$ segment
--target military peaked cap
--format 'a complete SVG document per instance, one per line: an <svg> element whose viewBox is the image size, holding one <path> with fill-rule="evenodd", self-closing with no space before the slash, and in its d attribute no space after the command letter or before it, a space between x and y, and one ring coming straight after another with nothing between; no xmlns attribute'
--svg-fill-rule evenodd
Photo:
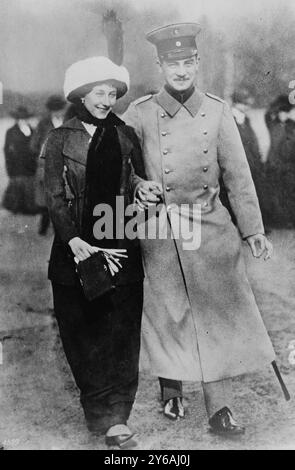
<svg viewBox="0 0 295 470"><path fill-rule="evenodd" d="M162 59L183 59L196 54L197 50L196 37L201 30L201 26L196 23L178 23L158 28L146 34L146 39L156 46L159 58Z"/></svg>

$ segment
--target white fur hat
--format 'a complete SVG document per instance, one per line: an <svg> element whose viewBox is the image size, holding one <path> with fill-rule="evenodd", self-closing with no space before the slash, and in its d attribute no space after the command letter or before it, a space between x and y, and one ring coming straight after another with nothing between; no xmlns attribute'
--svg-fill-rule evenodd
<svg viewBox="0 0 295 470"><path fill-rule="evenodd" d="M96 57L91 57L77 62L71 65L66 71L64 85L64 93L66 98L70 101L74 101L78 98L84 97L88 93L89 93L96 84L108 81L111 81L117 89L117 98L121 97L128 91L130 82L129 74L126 68L115 64L109 58L102 56L98 56Z"/></svg>

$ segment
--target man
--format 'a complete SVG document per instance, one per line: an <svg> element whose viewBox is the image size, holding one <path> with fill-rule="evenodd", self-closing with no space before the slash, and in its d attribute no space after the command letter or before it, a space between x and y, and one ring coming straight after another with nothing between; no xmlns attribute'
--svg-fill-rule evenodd
<svg viewBox="0 0 295 470"><path fill-rule="evenodd" d="M264 165L262 161L257 137L252 127L248 114L254 103L254 99L246 88L242 88L234 92L232 96L232 112L240 134L242 142L250 168L252 177L254 183L258 198L262 214L264 216L265 183ZM221 187L220 198L222 202L228 209L235 222L235 218L228 201L227 193L222 181L221 182Z"/></svg>
<svg viewBox="0 0 295 470"><path fill-rule="evenodd" d="M48 211L45 203L44 188L44 176L43 159L39 159L42 147L48 135L51 130L61 126L63 123L66 106L65 100L60 95L51 95L46 102L47 115L41 119L32 137L31 144L31 150L35 155L38 162L37 176L35 196L36 202L41 212L41 217L39 229L39 235L46 235L50 222Z"/></svg>
<svg viewBox="0 0 295 470"><path fill-rule="evenodd" d="M201 93L194 85L198 68L198 56L195 38L200 30L199 25L192 23L165 26L148 34L146 38L156 46L165 84L158 94L146 96L132 103L123 118L126 122L134 127L141 143L148 182L140 181L135 190L141 208L162 199L167 214L166 221L169 235L173 229L172 212L181 204L198 204L201 209L201 246L194 250L184 249L182 236L141 240L145 271L145 302L142 332L142 357L153 374L160 377L165 412L172 417L184 415L181 406L181 380L196 380L202 383L211 432L234 435L244 433L244 428L233 419L231 395L231 377L253 371L273 361L275 355L246 276L240 238L246 239L255 257L271 258L272 246L265 236L255 188L240 137L230 109L224 101L212 95ZM228 212L219 199L219 179L222 175L237 220L239 231L232 223ZM194 221L195 215L190 209L189 220Z"/></svg>
<svg viewBox="0 0 295 470"><path fill-rule="evenodd" d="M270 135L270 146L269 151L267 157L267 162L271 163L275 163L278 158L278 147L281 140L285 137L286 133L286 122L289 117L289 113L292 108L292 104L290 103L288 95L279 95L270 105L268 109L265 114L265 122L269 131Z"/></svg>

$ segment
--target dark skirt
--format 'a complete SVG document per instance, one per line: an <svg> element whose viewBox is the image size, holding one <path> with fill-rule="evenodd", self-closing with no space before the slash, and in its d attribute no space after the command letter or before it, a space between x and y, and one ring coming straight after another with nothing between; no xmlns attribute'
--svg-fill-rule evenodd
<svg viewBox="0 0 295 470"><path fill-rule="evenodd" d="M18 176L11 179L5 192L2 203L3 207L13 213L18 214L16 213L31 215L38 213L38 208L35 203L35 180L34 176Z"/></svg>
<svg viewBox="0 0 295 470"><path fill-rule="evenodd" d="M52 283L55 312L65 353L77 385L81 393L80 397L89 430L96 433L106 432L109 427L118 424L126 424L134 402L138 383L138 371L141 321L143 300L143 282L137 282L127 285L119 286L113 291L91 302L87 301L80 286L68 286Z"/></svg>
<svg viewBox="0 0 295 470"><path fill-rule="evenodd" d="M265 187L265 201L264 205L267 210L267 216L266 225L271 228L295 228L295 191L294 187L295 171L291 165L278 165L266 164L266 175L267 175Z"/></svg>

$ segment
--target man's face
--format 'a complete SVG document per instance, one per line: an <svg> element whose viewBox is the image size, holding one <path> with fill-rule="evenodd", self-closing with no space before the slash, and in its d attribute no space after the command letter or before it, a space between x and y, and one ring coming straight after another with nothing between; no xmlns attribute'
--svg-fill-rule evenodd
<svg viewBox="0 0 295 470"><path fill-rule="evenodd" d="M278 116L279 120L281 123L285 123L289 117L289 113L285 111L279 111Z"/></svg>
<svg viewBox="0 0 295 470"><path fill-rule="evenodd" d="M294 107L290 110L289 115L290 116L288 116L290 120L295 121L295 107Z"/></svg>
<svg viewBox="0 0 295 470"><path fill-rule="evenodd" d="M161 63L161 67L166 83L173 89L180 92L189 89L193 84L195 80L197 74L198 68L198 64L196 56L192 56L181 60L164 60Z"/></svg>
<svg viewBox="0 0 295 470"><path fill-rule="evenodd" d="M249 97L242 102L238 102L234 104L234 107L245 114L252 108L254 104L254 99L251 97Z"/></svg>
<svg viewBox="0 0 295 470"><path fill-rule="evenodd" d="M51 112L51 118L62 119L64 118L65 112L67 110L63 109L61 110L56 110Z"/></svg>

